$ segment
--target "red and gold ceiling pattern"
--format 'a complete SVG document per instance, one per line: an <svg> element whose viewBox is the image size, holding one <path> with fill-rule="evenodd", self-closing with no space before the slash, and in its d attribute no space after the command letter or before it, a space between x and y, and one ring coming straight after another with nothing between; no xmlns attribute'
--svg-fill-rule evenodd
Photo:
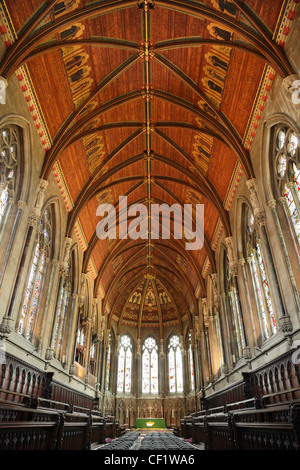
<svg viewBox="0 0 300 470"><path fill-rule="evenodd" d="M8 51L1 65L1 75L8 78L13 72L17 74L45 150L45 159L41 172L42 179L54 175L62 192L69 214L68 235L75 229L82 239L85 251L85 270L93 268L95 280L95 297L100 286L105 295L104 302L112 315L123 323L160 326L189 319L189 310L195 303L195 291L198 287L205 296L205 277L208 267L215 272L214 253L221 231L230 236L228 212L241 176L254 177L249 152L259 118L259 114L276 73L284 78L292 72L284 53L284 28L294 17L295 0L207 0L203 1L177 0L162 1L78 0L6 0L1 8L2 25L0 29ZM200 251L187 252L180 240L100 241L94 232L99 221L95 211L100 203L117 204L121 195L128 195L129 203L150 201L169 204L202 203L205 209L205 245ZM35 101L28 93L28 87L35 91ZM139 296L142 306L135 300Z"/></svg>

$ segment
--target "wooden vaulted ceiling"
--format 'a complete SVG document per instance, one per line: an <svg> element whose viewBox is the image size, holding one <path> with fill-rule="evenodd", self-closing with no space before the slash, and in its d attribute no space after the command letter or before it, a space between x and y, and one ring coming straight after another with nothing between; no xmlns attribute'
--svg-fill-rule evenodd
<svg viewBox="0 0 300 470"><path fill-rule="evenodd" d="M71 235L75 223L79 220L88 244L84 259L85 271L91 258L96 268L95 297L101 284L104 294L104 307L109 308L112 318L138 325L149 324L149 315L142 320L130 300L134 293L141 293L143 303L150 287L154 291L156 309L151 323L161 327L171 321L189 320L189 308L194 304L197 286L205 296L205 283L202 275L204 263L208 260L214 273L215 263L212 241L219 220L227 237L231 234L225 200L235 167L239 164L247 179L254 176L244 137L265 66L269 64L281 78L293 73L283 50L272 38L285 4L285 0L205 0L201 1L179 0L152 1L112 0L55 0L6 0L6 7L16 33L16 41L9 47L0 67L0 75L8 78L21 66L26 64L52 141L51 147L47 150L41 171L41 178L48 179L56 162L60 164L73 204L69 213L67 235ZM119 196L128 195L128 203L203 203L205 210L205 246L199 251L185 251L184 240L99 240L96 235L97 218L96 209L100 202L118 205ZM157 298L165 290L173 305L166 315Z"/></svg>

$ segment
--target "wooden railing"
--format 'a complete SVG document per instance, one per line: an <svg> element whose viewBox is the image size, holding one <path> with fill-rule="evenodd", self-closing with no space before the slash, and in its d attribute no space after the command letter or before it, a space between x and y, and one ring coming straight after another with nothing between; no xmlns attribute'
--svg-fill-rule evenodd
<svg viewBox="0 0 300 470"><path fill-rule="evenodd" d="M259 399L255 398L242 402L233 403L225 406L199 412L185 418L181 421L181 437L192 439L194 443L203 443L206 450L300 450L300 402L296 401L274 404L267 404L277 395L273 393L271 397L267 395ZM300 389L294 391L299 393Z"/></svg>
<svg viewBox="0 0 300 470"><path fill-rule="evenodd" d="M104 416L99 412L93 411L68 404L40 398L32 398L31 396L22 394L16 403L10 401L0 402L0 450L87 450L104 443L106 438L113 438L120 435L120 429L119 422L112 417Z"/></svg>

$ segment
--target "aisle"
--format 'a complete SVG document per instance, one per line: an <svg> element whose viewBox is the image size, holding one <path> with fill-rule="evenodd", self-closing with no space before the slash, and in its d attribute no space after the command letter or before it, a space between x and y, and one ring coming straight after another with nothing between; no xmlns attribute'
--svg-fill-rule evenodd
<svg viewBox="0 0 300 470"><path fill-rule="evenodd" d="M194 445L181 438L174 435L172 431L147 431L128 431L126 434L98 447L94 450L112 451L117 450L131 450L162 451L179 451L204 450L203 444Z"/></svg>

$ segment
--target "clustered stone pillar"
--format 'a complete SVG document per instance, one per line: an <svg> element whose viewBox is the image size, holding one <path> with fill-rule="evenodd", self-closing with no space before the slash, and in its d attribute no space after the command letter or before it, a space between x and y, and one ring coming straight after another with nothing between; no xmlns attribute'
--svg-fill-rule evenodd
<svg viewBox="0 0 300 470"><path fill-rule="evenodd" d="M266 215L264 210L259 201L257 187L255 179L246 181L250 194L250 198L252 205L256 224L257 224L262 245L262 249L266 255L266 259L269 269L268 271L271 275L271 279L274 287L273 292L279 312L278 321L284 335L289 336L293 328L289 315L285 311L281 294L281 288L279 284L268 239L266 228Z"/></svg>
<svg viewBox="0 0 300 470"><path fill-rule="evenodd" d="M8 310L4 316L0 328L0 338L5 339L10 335L14 328L15 320L13 317L14 310L16 305L17 295L23 271L28 268L29 262L26 254L31 253L34 240L34 236L39 218L40 218L46 190L48 186L48 182L44 179L40 179L36 189L35 195L28 221L28 229L23 250L23 252L18 270L17 281L15 284ZM16 319L16 326L20 318L20 313Z"/></svg>

